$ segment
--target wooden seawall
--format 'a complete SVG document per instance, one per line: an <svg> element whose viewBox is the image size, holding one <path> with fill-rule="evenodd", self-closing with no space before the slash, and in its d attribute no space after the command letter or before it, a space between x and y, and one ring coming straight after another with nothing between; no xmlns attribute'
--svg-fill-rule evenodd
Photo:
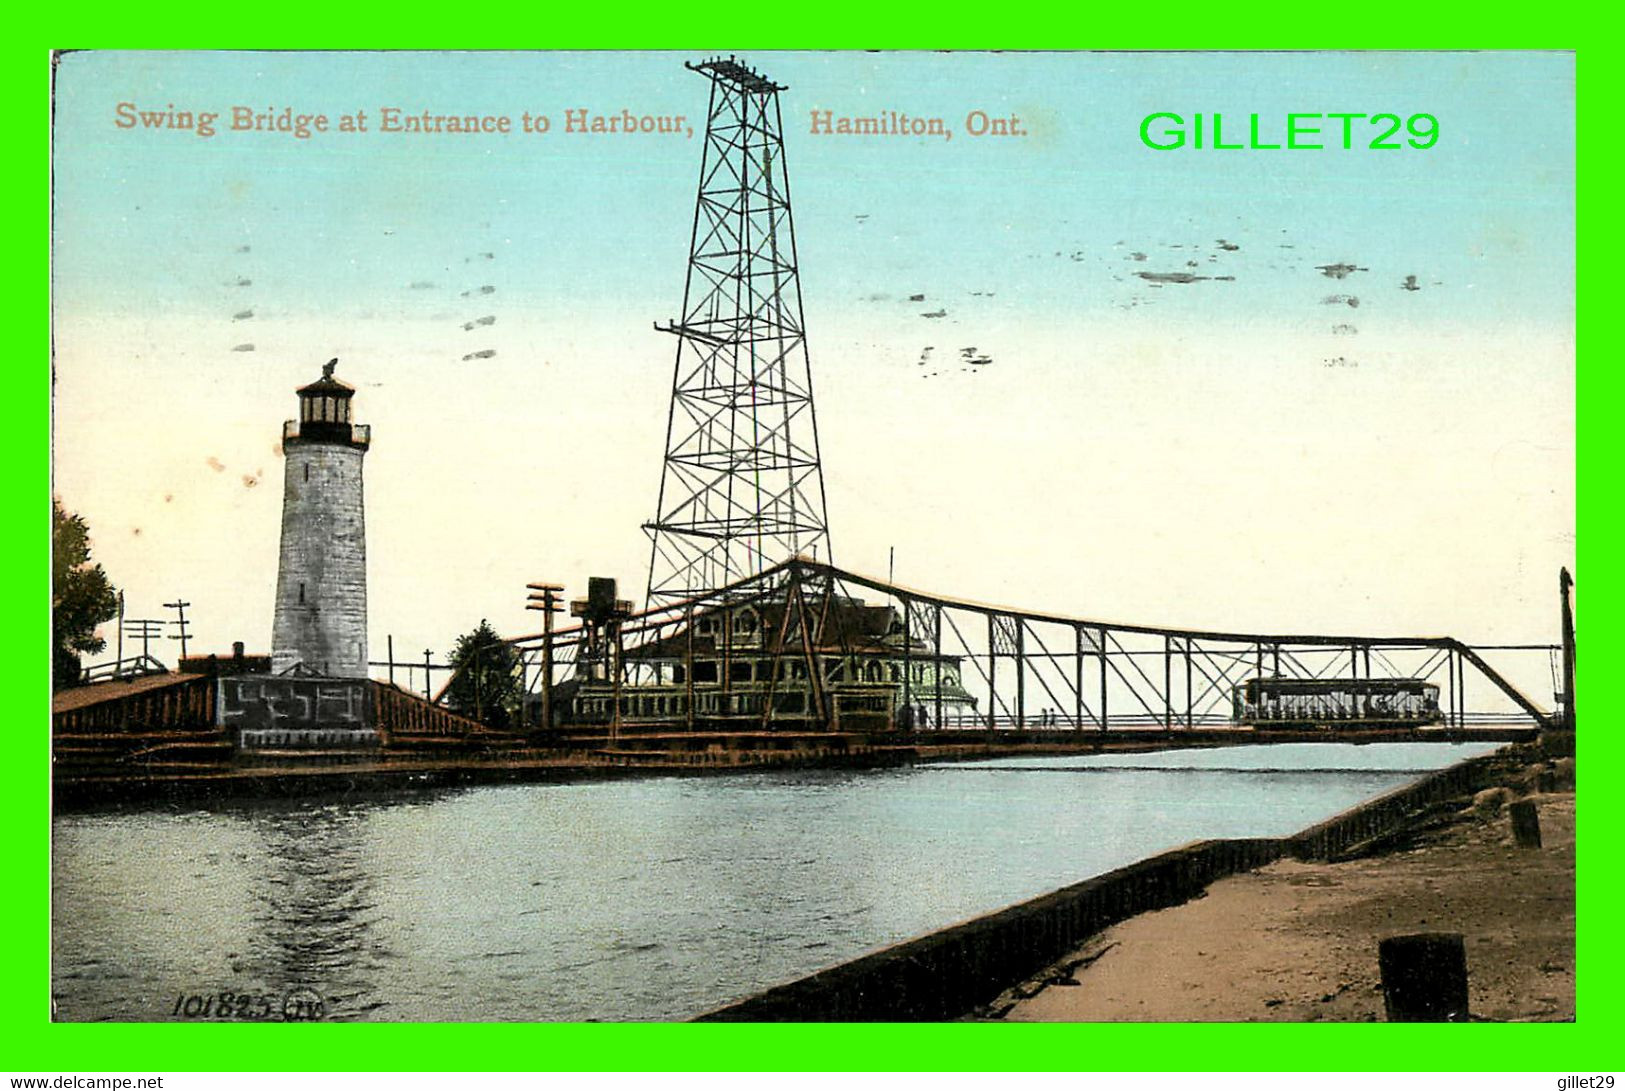
<svg viewBox="0 0 1625 1091"><path fill-rule="evenodd" d="M1186 902L1217 879L1258 868L1284 856L1305 859L1330 859L1401 830L1414 815L1437 803L1485 787L1519 761L1507 749L1466 760L1359 805L1288 838L1202 841L1175 849L996 912L894 945L702 1015L698 1021L938 1021L955 1019L992 1000L1005 989L1036 974L1082 944L1090 936L1129 917Z"/></svg>

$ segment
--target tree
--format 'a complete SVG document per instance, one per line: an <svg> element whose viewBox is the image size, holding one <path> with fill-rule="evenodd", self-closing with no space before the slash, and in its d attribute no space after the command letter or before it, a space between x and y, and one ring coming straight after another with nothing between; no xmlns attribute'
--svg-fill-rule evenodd
<svg viewBox="0 0 1625 1091"><path fill-rule="evenodd" d="M107 641L96 634L96 627L118 616L117 595L100 564L91 564L88 527L82 517L65 512L58 500L52 499L53 584L52 613L53 689L67 688L77 684L80 677L80 653L95 654L105 649Z"/></svg>
<svg viewBox="0 0 1625 1091"><path fill-rule="evenodd" d="M454 675L445 695L445 704L452 710L479 720L491 728L505 729L517 721L522 693L522 676L519 656L483 618L478 627L458 639L449 659Z"/></svg>

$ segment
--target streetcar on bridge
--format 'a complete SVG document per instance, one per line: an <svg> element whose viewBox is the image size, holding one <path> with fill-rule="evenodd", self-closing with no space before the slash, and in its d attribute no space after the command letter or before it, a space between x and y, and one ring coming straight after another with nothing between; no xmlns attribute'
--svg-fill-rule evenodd
<svg viewBox="0 0 1625 1091"><path fill-rule="evenodd" d="M1263 677L1248 679L1232 688L1233 722L1261 730L1317 728L1412 727L1443 723L1446 718L1439 705L1440 687L1421 678L1309 678Z"/></svg>

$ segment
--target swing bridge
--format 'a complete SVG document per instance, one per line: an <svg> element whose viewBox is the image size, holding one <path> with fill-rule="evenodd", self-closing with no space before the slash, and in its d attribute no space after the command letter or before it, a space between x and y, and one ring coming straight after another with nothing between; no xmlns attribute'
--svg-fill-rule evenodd
<svg viewBox="0 0 1625 1091"><path fill-rule="evenodd" d="M1159 627L1020 610L931 594L799 556L707 593L634 612L624 600L615 611L576 602L579 624L505 641L517 656L526 700L524 718L530 728L597 723L614 731L898 731L922 733L1023 732L1036 739L1104 732L1245 732L1261 741L1395 737L1434 739L1523 737L1533 729L1572 727L1572 631L1564 572L1564 644L1469 644L1455 637L1247 633ZM1252 703L1259 685L1342 698L1311 707L1291 725L1262 722ZM1432 700L1405 710L1372 697L1407 688ZM598 693L597 716L583 714L583 697ZM854 609L883 621L854 625Z"/></svg>
<svg viewBox="0 0 1625 1091"><path fill-rule="evenodd" d="M1475 645L1447 636L1375 636L1222 632L1119 623L1001 607L924 592L819 563L830 546L779 98L785 87L729 55L686 66L711 84L681 310L660 329L677 337L661 487L652 521L647 609L616 598L612 579L592 579L587 598L571 605L578 625L552 630L555 585L530 585L546 598L548 629L504 642L504 671L516 658L523 694L519 723L532 737L563 730L686 736L708 733L795 736L889 734L1067 738L1210 732L1237 738L1455 737L1573 726L1573 646L1567 572L1563 572L1563 643ZM482 657L478 652L452 671L435 703Z"/></svg>

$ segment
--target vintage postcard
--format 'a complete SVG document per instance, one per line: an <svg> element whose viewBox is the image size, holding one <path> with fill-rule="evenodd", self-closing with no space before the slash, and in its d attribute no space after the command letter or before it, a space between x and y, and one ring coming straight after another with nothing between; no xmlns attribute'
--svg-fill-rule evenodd
<svg viewBox="0 0 1625 1091"><path fill-rule="evenodd" d="M52 1017L59 1021L1557 1021L1574 1019L1575 59L1571 52L754 52L64 52L53 58L53 404Z"/></svg>

